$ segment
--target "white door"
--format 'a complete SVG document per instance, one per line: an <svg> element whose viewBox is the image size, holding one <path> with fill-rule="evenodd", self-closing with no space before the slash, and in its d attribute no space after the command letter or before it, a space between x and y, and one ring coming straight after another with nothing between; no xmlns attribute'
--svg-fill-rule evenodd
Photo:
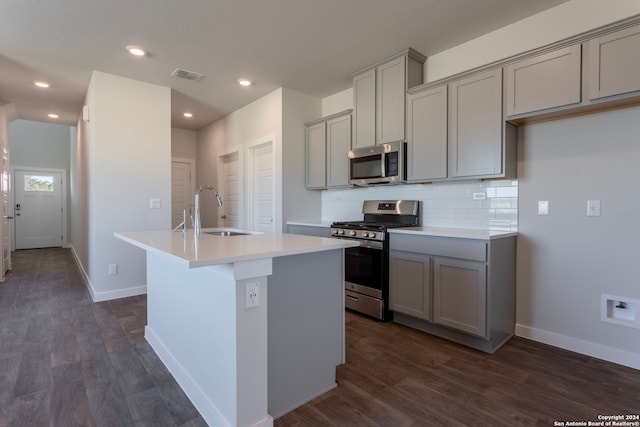
<svg viewBox="0 0 640 427"><path fill-rule="evenodd" d="M15 170L15 227L16 249L22 249L52 247L62 247L62 181L60 172Z"/></svg>
<svg viewBox="0 0 640 427"><path fill-rule="evenodd" d="M240 228L243 220L241 213L241 175L239 153L235 152L220 157L220 176L222 184L219 190L222 198L223 206L219 209L220 215L219 225L223 227Z"/></svg>
<svg viewBox="0 0 640 427"><path fill-rule="evenodd" d="M11 220L12 216L10 204L11 194L11 180L8 149L4 140L1 145L2 153L1 188L0 188L2 200L2 210L3 214L2 221L2 229L1 233L2 239L2 269L0 272L0 276L1 280L4 280L4 273L11 269L11 249L10 245L11 239Z"/></svg>
<svg viewBox="0 0 640 427"><path fill-rule="evenodd" d="M171 195L172 201L172 228L177 227L183 220L183 215L186 210L187 227L191 227L191 217L193 214L193 208L195 189L192 180L192 166L191 162L181 161L172 161L171 176L172 191Z"/></svg>
<svg viewBox="0 0 640 427"><path fill-rule="evenodd" d="M250 192L250 203L251 221L250 228L253 230L271 232L276 231L276 227L275 218L276 214L275 210L276 206L275 199L276 190L275 185L275 168L272 142L269 142L255 146L250 149L250 166L249 170L251 179Z"/></svg>

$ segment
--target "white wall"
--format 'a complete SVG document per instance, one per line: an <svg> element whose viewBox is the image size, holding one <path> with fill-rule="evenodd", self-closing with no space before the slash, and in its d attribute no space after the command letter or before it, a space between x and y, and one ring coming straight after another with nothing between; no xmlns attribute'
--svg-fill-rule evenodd
<svg viewBox="0 0 640 427"><path fill-rule="evenodd" d="M7 145L9 144L8 135L8 116L6 112L5 113L5 108L9 105L1 105L1 102L0 105L0 141L4 141Z"/></svg>
<svg viewBox="0 0 640 427"><path fill-rule="evenodd" d="M197 134L195 131L176 128L171 128L171 156L176 158L189 159L196 159L197 151Z"/></svg>
<svg viewBox="0 0 640 427"><path fill-rule="evenodd" d="M322 99L322 117L329 116L349 109L353 109L353 90L354 89L350 88L345 90L329 96Z"/></svg>
<svg viewBox="0 0 640 427"><path fill-rule="evenodd" d="M276 149L280 150L282 134L282 89L278 89L202 129L197 133L197 175L196 186L205 185L212 185L218 189L218 156L239 150L241 154L241 164L244 160L244 149L246 145L266 137L274 136ZM201 207L202 227L213 227L218 225L219 209L211 197L208 204L205 199L208 195L202 198ZM247 195L247 183L243 181L244 194ZM246 175L243 169L241 176ZM247 201L243 201L244 207Z"/></svg>
<svg viewBox="0 0 640 427"><path fill-rule="evenodd" d="M560 5L445 51L428 57L425 66L424 82L429 82L484 65L585 32L632 16L640 13L640 0L616 0L612 1L592 0L572 0Z"/></svg>
<svg viewBox="0 0 640 427"><path fill-rule="evenodd" d="M640 107L630 108L527 126L519 129L520 236L518 242L518 269L517 312L518 334L640 368L640 330L602 322L600 318L600 298L602 293L640 299L640 288L637 274L640 202L637 196L637 175L640 153L637 137L640 133ZM586 217L587 203L589 199L601 200L601 217ZM549 200L550 216L537 216L538 200Z"/></svg>
<svg viewBox="0 0 640 427"><path fill-rule="evenodd" d="M91 121L82 125L78 133L78 144L75 148L73 178L87 181L78 183L80 188L74 187L77 197L74 201L75 217L87 223L77 231L85 234L74 236L73 245L87 277L94 300L109 299L144 293L146 288L145 252L112 237L114 232L170 228L171 204L170 184L171 164L170 95L169 88L123 78L95 71L92 76L86 100L91 112ZM150 209L150 198L161 199L161 209ZM109 264L118 264L118 275L107 275Z"/></svg>
<svg viewBox="0 0 640 427"><path fill-rule="evenodd" d="M10 148L13 165L69 170L69 156L71 133L71 126L24 120L14 120L9 125L9 132L11 136Z"/></svg>
<svg viewBox="0 0 640 427"><path fill-rule="evenodd" d="M305 159L306 136L304 123L308 122L321 117L321 99L284 88L282 106L283 110L282 119L282 154L280 155L282 168L282 187L279 192L282 196L282 229L286 231L286 221L321 221L322 204L321 193L317 191L308 191L305 187L306 172Z"/></svg>

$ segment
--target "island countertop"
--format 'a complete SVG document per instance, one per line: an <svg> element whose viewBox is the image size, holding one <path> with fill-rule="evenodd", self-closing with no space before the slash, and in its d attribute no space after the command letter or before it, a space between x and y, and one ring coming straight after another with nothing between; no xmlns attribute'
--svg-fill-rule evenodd
<svg viewBox="0 0 640 427"><path fill-rule="evenodd" d="M194 235L193 230L179 231L163 230L159 231L142 231L113 233L115 237L145 250L167 255L174 257L190 268L233 263L238 262L339 249L357 246L359 244L348 240L279 233L266 233L231 236L223 236L206 234Z"/></svg>

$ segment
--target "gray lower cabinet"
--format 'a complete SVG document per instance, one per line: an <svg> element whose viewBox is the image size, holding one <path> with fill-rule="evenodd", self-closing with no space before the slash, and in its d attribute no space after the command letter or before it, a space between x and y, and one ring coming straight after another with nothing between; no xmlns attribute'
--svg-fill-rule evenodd
<svg viewBox="0 0 640 427"><path fill-rule="evenodd" d="M411 182L423 182L447 178L447 107L448 103L447 96L447 84L431 89L412 93L407 96L407 180Z"/></svg>
<svg viewBox="0 0 640 427"><path fill-rule="evenodd" d="M527 59L510 64L505 67L505 104L507 117L561 107L570 106L581 102L581 44L576 44L532 57Z"/></svg>
<svg viewBox="0 0 640 427"><path fill-rule="evenodd" d="M433 322L439 324L454 328L468 333L486 338L487 336L486 307L487 285L486 281L487 267L485 263L475 262L453 259L436 257L434 261L433 312Z"/></svg>
<svg viewBox="0 0 640 427"><path fill-rule="evenodd" d="M440 237L391 232L390 237L390 304L394 321L492 354L515 333L516 247L516 236L509 236L487 240L449 237Z"/></svg>
<svg viewBox="0 0 640 427"><path fill-rule="evenodd" d="M640 40L640 25L639 25L596 37L588 41L589 56L588 69L589 91L589 98L593 100L640 90Z"/></svg>
<svg viewBox="0 0 640 427"><path fill-rule="evenodd" d="M349 186L349 172L348 153L351 148L351 109L325 118L306 123L306 189L322 189Z"/></svg>
<svg viewBox="0 0 640 427"><path fill-rule="evenodd" d="M516 131L514 126L504 121L503 116L502 67L452 82L449 86L449 129L448 142L449 176L460 178L484 178L515 177L516 158L515 157Z"/></svg>
<svg viewBox="0 0 640 427"><path fill-rule="evenodd" d="M431 257L423 254L393 250L390 253L390 310L427 320L431 320L431 296L432 292L431 281Z"/></svg>

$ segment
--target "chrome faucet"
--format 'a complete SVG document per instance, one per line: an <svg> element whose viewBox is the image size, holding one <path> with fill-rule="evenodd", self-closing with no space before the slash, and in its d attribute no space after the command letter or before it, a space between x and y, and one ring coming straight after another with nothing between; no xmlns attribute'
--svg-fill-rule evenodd
<svg viewBox="0 0 640 427"><path fill-rule="evenodd" d="M200 205L200 193L205 190L211 190L215 194L216 200L218 207L222 207L222 200L218 192L213 186L208 185L206 186L201 186L196 190L195 195L195 212L194 227L194 231L197 235L201 234L201 228Z"/></svg>

